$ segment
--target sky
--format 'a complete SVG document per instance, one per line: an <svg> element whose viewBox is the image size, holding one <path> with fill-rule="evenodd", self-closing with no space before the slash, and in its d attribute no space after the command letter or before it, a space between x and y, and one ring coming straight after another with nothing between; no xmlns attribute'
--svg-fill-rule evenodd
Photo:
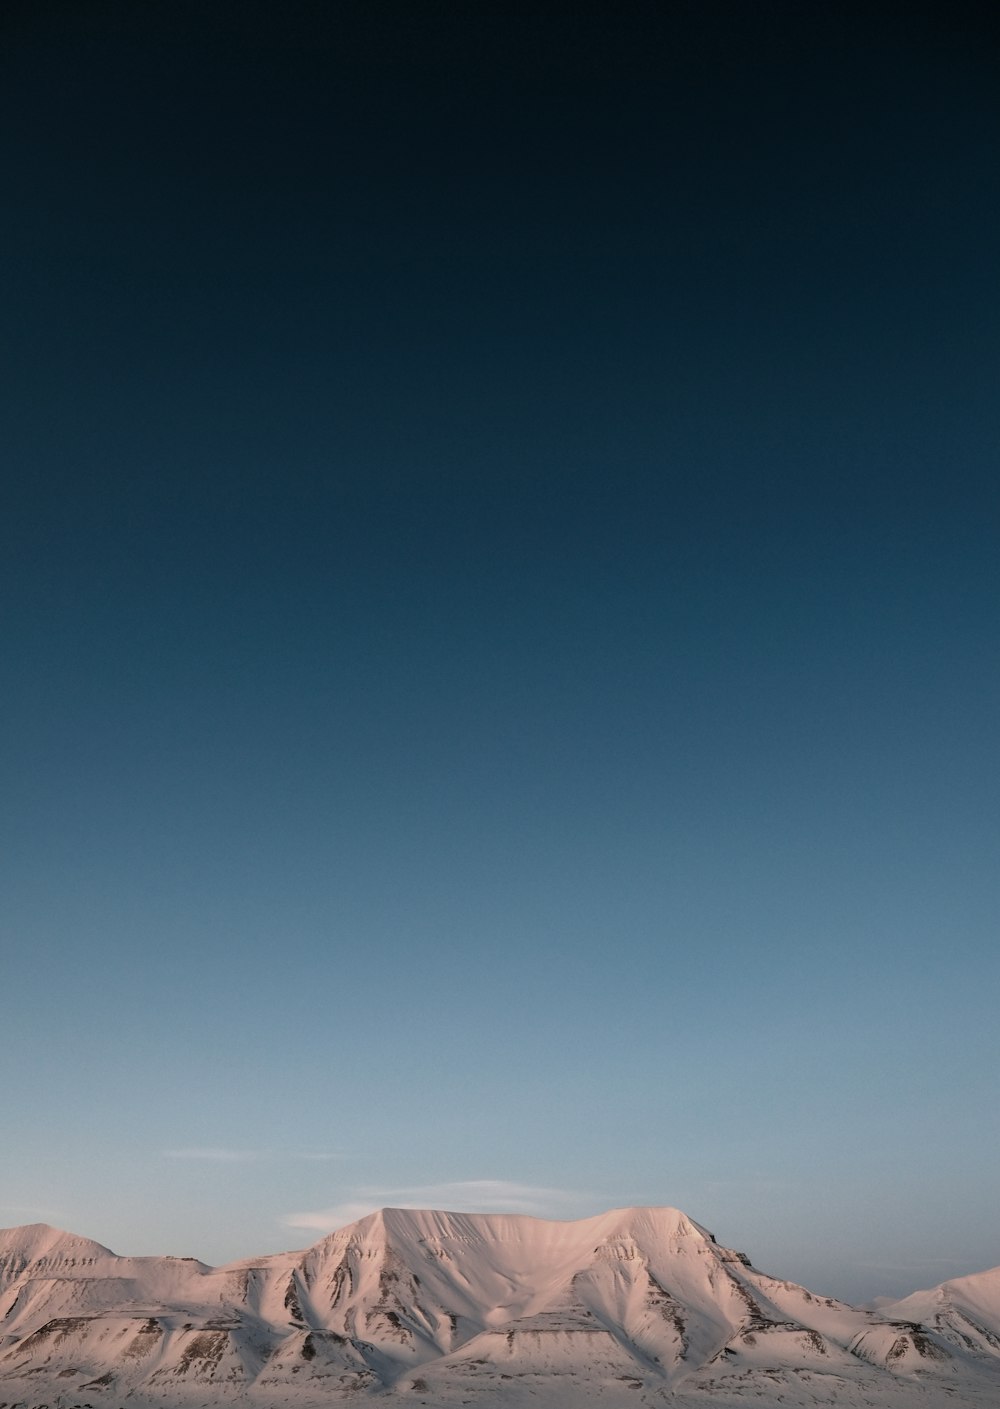
<svg viewBox="0 0 1000 1409"><path fill-rule="evenodd" d="M303 1245L386 1203L573 1217L631 1204L673 1204L773 1273L852 1300L897 1294L1000 1263L997 1198L999 625L997 28L976 5L336 3L125 5L11 7L0 48L3 172L0 503L0 989L3 1041L0 1225L48 1221L126 1252L196 1255L211 1263Z"/></svg>

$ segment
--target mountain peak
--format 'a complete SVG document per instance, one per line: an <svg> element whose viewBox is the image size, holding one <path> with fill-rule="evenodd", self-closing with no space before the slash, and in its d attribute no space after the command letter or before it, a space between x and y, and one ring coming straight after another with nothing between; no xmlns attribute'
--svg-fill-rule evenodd
<svg viewBox="0 0 1000 1409"><path fill-rule="evenodd" d="M56 1227L43 1221L0 1229L0 1250L15 1250L32 1260L61 1253L94 1256L113 1256L109 1249L93 1240Z"/></svg>

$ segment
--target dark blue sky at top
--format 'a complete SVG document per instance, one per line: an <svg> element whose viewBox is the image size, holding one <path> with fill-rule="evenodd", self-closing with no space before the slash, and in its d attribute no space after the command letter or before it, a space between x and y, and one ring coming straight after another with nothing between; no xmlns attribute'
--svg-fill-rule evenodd
<svg viewBox="0 0 1000 1409"><path fill-rule="evenodd" d="M954 1127L919 1193L929 1208L961 1191L977 1218L989 1078L997 871L997 95L994 33L976 7L338 5L133 7L39 7L5 23L0 99L4 137L2 606L5 947L25 1068L7 1206L45 1199L84 1233L159 1246L148 1208L121 1217L78 1192L101 1178L97 1128L113 1149L244 1144L254 1114L271 1145L319 1118L314 1143L343 1145L336 1109L317 1115L318 1075L295 1095L275 1081L293 1031L309 1032L310 1064L406 1135L405 1153L382 1146L373 1113L358 1137L372 1168L337 1171L344 1188L490 1177L592 1189L595 1207L627 1199L680 1203L705 1222L719 1200L735 1231L778 1214L697 1191L721 1155L699 1111L729 1100L746 1058L730 1024L764 1026L770 1077L735 1118L751 1181L768 1188L767 1150L787 1168L809 1100L829 1106L801 1207L858 1196L881 1168L916 1169L931 1109ZM617 1157L590 1135L594 1101L659 1126ZM633 1090L634 1021L650 1066L682 1064L685 1094ZM49 1188L46 1132L65 1121L81 1141L80 1170ZM261 1247L262 1190L250 1189L223 1256ZM138 1127L120 1114L126 1071L157 1094ZM870 1072L891 1072L903 1116L881 1128ZM55 1094L66 1062L95 1078L91 1103ZM190 1081L219 1061L218 1101L192 1099ZM694 1014L710 1000L723 1029L711 1042ZM432 1089L447 1109L419 1135ZM980 1234L948 1228L974 1262ZM302 1189L299 1206L343 1197ZM341 1014L333 1037L320 994Z"/></svg>

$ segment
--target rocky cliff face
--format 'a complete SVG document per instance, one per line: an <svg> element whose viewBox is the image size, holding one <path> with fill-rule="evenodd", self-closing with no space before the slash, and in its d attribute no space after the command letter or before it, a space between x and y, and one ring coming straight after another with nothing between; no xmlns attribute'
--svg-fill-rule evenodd
<svg viewBox="0 0 1000 1409"><path fill-rule="evenodd" d="M184 1258L120 1258L96 1243L40 1225L0 1232L0 1409L113 1405L316 1405L388 1397L409 1404L571 1408L582 1404L708 1406L732 1404L878 1406L894 1409L1000 1403L1000 1271L948 1284L873 1314L823 1297L760 1272L676 1209L627 1209L575 1222L385 1209L306 1249L215 1268Z"/></svg>

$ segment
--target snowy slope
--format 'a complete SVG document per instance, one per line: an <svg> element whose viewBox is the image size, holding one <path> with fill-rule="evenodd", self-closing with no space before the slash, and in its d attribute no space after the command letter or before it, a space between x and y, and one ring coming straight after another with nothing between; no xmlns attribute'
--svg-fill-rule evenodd
<svg viewBox="0 0 1000 1409"><path fill-rule="evenodd" d="M97 1243L40 1225L0 1232L0 1404L72 1409L75 1404L197 1405L314 1406L387 1397L403 1405L577 1406L694 1405L881 1406L885 1409L1000 1404L1000 1270L951 1283L876 1313L853 1308L766 1275L676 1209L621 1209L572 1223L524 1217L383 1209L305 1249L213 1268L186 1258L119 1258Z"/></svg>
<svg viewBox="0 0 1000 1409"><path fill-rule="evenodd" d="M951 1346L979 1355L1000 1359L1000 1267L979 1273L948 1281L935 1288L915 1293L905 1299L883 1309L883 1313L897 1319L918 1321L934 1329Z"/></svg>

